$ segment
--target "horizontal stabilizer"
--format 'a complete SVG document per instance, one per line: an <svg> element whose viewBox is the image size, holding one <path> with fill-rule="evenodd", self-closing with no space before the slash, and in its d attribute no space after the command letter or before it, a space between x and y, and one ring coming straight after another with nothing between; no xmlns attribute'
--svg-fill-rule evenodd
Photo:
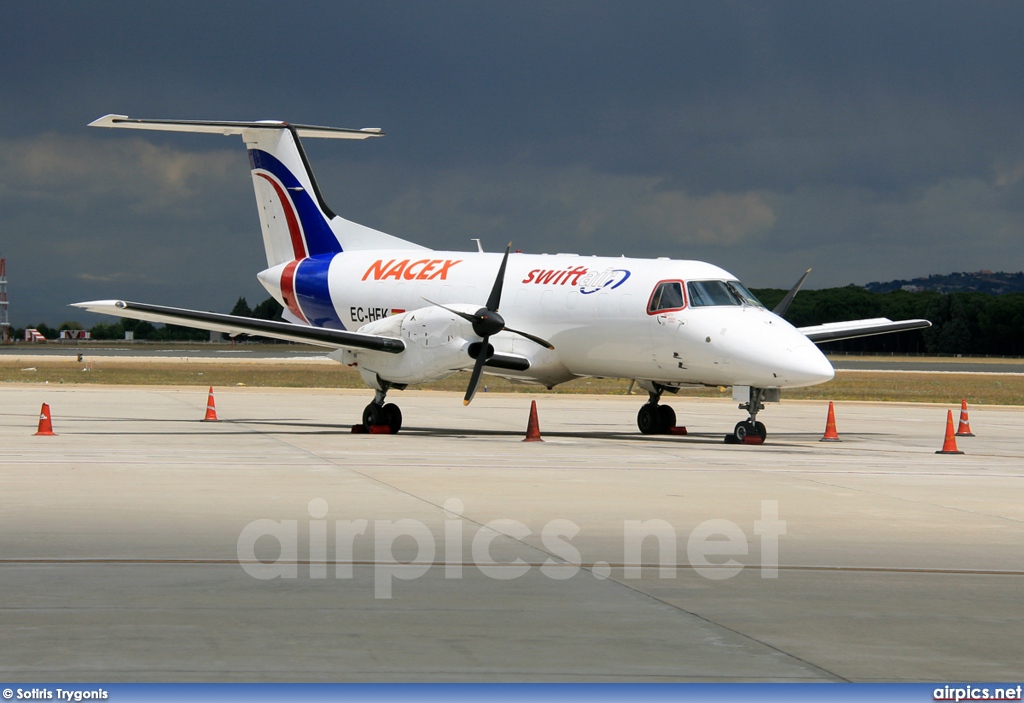
<svg viewBox="0 0 1024 703"><path fill-rule="evenodd" d="M362 139L385 136L379 128L352 129L310 125L303 125L271 120L251 121L158 120L130 118L126 115L108 114L90 123L89 126L98 127L137 129L146 130L203 133L226 135L241 135L245 129L293 129L302 137L346 139Z"/></svg>
<svg viewBox="0 0 1024 703"><path fill-rule="evenodd" d="M887 318L868 319L831 323L814 326L798 328L800 332L804 334L813 342L820 343L918 329L926 328L931 326L931 322L923 319L917 319L898 321L892 321Z"/></svg>
<svg viewBox="0 0 1024 703"><path fill-rule="evenodd" d="M424 247L337 216L328 206L320 190L301 144L301 137L362 140L385 135L379 128L352 129L298 124L274 120L244 121L150 119L131 118L125 115L108 114L92 122L90 126L99 127L240 136L247 150L259 215L268 268L295 260L345 251L386 249L424 249Z"/></svg>
<svg viewBox="0 0 1024 703"><path fill-rule="evenodd" d="M400 339L343 330L338 330L230 315L116 300L103 300L78 303L72 305L91 312L153 322L180 325L230 334L249 334L332 348L359 348L397 354L405 350L405 343Z"/></svg>

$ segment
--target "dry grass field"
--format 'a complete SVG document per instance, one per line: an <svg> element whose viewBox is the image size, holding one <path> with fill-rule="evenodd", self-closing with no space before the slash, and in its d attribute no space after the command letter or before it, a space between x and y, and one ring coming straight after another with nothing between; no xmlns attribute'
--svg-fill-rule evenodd
<svg viewBox="0 0 1024 703"><path fill-rule="evenodd" d="M357 373L330 360L283 360L273 359L218 361L190 358L124 358L92 357L83 362L70 355L64 358L40 357L0 357L0 383L160 385L169 386L228 386L354 388L364 387ZM1024 405L1024 374L839 371L833 381L819 386L785 391L784 397L794 399L816 399L956 403L965 397L973 404ZM494 377L485 377L483 384L492 392L627 394L631 385L628 380L606 379L580 379L557 387L551 391L535 386L514 384ZM441 382L418 387L427 390L463 391L469 375L461 372ZM730 389L682 389L680 396L729 397Z"/></svg>

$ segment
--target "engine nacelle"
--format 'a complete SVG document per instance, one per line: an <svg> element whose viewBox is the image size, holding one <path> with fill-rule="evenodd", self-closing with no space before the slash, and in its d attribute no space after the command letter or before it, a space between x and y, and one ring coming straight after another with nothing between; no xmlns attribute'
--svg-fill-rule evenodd
<svg viewBox="0 0 1024 703"><path fill-rule="evenodd" d="M330 356L348 365L357 367L368 385L376 387L376 377L398 384L411 384L440 380L460 370L472 368L474 361L469 352L470 343L479 341L468 322L441 307L431 306L372 321L358 330L375 335L401 338L406 343L406 350L399 355L366 350L339 350ZM449 307L474 314L479 306L453 305Z"/></svg>

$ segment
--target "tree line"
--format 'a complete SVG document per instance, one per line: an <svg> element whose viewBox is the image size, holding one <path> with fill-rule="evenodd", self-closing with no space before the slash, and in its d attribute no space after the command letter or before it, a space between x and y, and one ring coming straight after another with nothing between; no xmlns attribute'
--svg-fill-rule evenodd
<svg viewBox="0 0 1024 703"><path fill-rule="evenodd" d="M1024 356L1024 293L1011 293L997 296L978 292L911 292L900 290L883 293L874 293L855 286L839 288L800 291L786 315L787 320L799 327L856 319L886 317L894 320L923 318L932 322L932 328L822 344L823 351L862 353L902 353L944 355ZM779 289L755 289L754 293L770 309L780 301L787 291Z"/></svg>
<svg viewBox="0 0 1024 703"><path fill-rule="evenodd" d="M894 291L883 293L874 293L856 286L800 291L785 317L797 327L856 319L887 317L894 320L920 318L933 322L932 328L829 343L821 345L826 352L911 354L1024 356L1024 293L1011 293L997 296L979 292L957 292L951 293ZM122 340L126 331L133 331L135 339L153 341L200 341L209 339L209 332L173 325L158 326L144 321L122 319L118 322L96 324L89 330L94 340ZM281 320L282 307L272 296L251 309L244 297L239 297L230 314L269 320ZM754 294L771 310L788 291L781 289L753 289ZM35 328L49 339L56 339L63 329L83 329L78 322L66 322L55 329L41 322ZM24 330L15 330L15 339L23 339Z"/></svg>
<svg viewBox="0 0 1024 703"><path fill-rule="evenodd" d="M145 321L123 318L116 322L106 323L98 323L89 329L90 335L94 340L125 340L125 332L132 332L134 340L155 341L207 341L210 337L210 332L177 325L158 325ZM284 308L271 296L251 309L244 297L239 297L229 314L261 319L281 321ZM81 330L85 328L79 323L74 321L66 321L55 329L42 322L33 327L48 339L58 339L62 330ZM13 331L14 340L24 339L24 328ZM261 339L263 341L277 341Z"/></svg>

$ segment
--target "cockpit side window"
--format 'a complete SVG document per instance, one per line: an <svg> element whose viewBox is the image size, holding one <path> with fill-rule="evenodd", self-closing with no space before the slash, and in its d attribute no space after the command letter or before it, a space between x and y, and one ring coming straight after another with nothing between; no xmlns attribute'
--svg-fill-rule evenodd
<svg viewBox="0 0 1024 703"><path fill-rule="evenodd" d="M687 287L691 307L718 306L736 306L749 305L763 308L763 304L738 281L689 281Z"/></svg>
<svg viewBox="0 0 1024 703"><path fill-rule="evenodd" d="M743 299L744 303L758 307L764 308L763 304L744 285L738 281L729 281L728 284L731 290L732 290Z"/></svg>
<svg viewBox="0 0 1024 703"><path fill-rule="evenodd" d="M648 309L648 314L656 314L669 311L679 310L685 307L685 301L683 291L683 281L662 281L656 287L649 302Z"/></svg>

